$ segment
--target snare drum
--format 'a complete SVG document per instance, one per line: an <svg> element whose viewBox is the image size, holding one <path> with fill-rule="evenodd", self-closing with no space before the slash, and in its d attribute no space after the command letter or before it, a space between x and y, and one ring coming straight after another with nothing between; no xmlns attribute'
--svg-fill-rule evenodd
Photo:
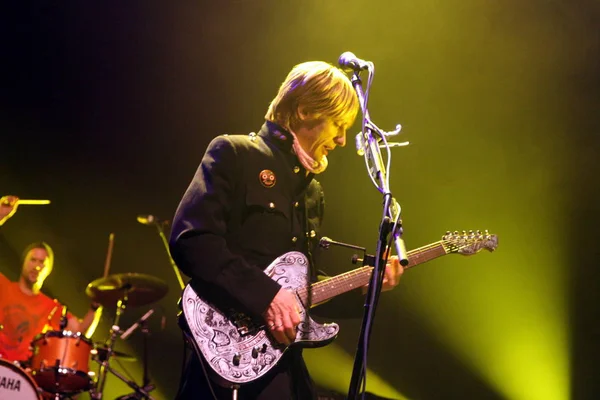
<svg viewBox="0 0 600 400"><path fill-rule="evenodd" d="M80 333L74 333L70 331L50 331L36 336L32 342L33 354L31 360L31 366L33 378L42 389L52 393L73 394L90 389L92 381L89 375L89 363L90 353L93 348L93 343Z"/></svg>
<svg viewBox="0 0 600 400"><path fill-rule="evenodd" d="M0 359L0 400L41 400L40 392L37 386L33 380L24 370L13 363L6 360Z"/></svg>

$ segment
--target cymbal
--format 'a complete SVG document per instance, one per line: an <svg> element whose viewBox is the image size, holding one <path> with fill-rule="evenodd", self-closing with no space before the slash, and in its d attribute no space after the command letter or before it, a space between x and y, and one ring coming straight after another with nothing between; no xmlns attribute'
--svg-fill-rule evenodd
<svg viewBox="0 0 600 400"><path fill-rule="evenodd" d="M95 343L95 349L91 351L94 352L94 351L100 361L104 361L107 359L108 349L101 343ZM136 361L136 357L122 352L113 350L111 357L116 358L122 361L126 361L130 362L132 361Z"/></svg>
<svg viewBox="0 0 600 400"><path fill-rule="evenodd" d="M162 280L150 275L139 273L124 273L110 275L106 277L97 279L87 285L86 292L87 296L101 305L109 307L116 306L118 301L127 298L126 306L143 306L157 301L164 297L168 290L167 284Z"/></svg>

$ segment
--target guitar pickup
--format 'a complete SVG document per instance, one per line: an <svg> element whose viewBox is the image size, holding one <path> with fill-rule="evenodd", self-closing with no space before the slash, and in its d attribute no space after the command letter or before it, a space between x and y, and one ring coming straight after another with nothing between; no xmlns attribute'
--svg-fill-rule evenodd
<svg viewBox="0 0 600 400"><path fill-rule="evenodd" d="M244 336L252 334L258 330L257 324L249 317L243 313L237 312L232 312L230 319L231 323L235 326L240 336Z"/></svg>

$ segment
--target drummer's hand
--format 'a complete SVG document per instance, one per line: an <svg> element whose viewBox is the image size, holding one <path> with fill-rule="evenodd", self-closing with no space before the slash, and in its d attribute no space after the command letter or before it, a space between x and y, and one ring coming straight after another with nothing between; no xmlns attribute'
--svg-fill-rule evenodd
<svg viewBox="0 0 600 400"><path fill-rule="evenodd" d="M17 202L19 198L16 196L9 195L7 196L3 196L0 200L0 225L7 221L17 210L18 204Z"/></svg>

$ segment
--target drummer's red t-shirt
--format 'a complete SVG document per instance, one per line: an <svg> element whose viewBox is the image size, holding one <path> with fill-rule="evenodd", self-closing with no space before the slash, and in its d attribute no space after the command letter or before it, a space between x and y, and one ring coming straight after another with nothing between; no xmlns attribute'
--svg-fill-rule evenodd
<svg viewBox="0 0 600 400"><path fill-rule="evenodd" d="M20 290L17 282L12 282L0 272L0 357L12 361L25 361L31 356L30 346L34 337L48 329L48 324L55 330L60 322L61 305L56 301L41 293L31 296L24 293Z"/></svg>

